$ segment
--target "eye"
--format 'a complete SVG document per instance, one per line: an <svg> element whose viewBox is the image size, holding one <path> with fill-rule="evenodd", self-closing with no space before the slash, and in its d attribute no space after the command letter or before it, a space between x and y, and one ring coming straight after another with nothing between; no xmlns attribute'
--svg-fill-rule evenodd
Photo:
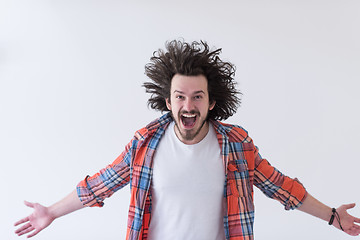
<svg viewBox="0 0 360 240"><path fill-rule="evenodd" d="M198 95L194 96L195 101L196 100L198 100L202 99L202 96L201 95Z"/></svg>
<svg viewBox="0 0 360 240"><path fill-rule="evenodd" d="M184 96L180 95L179 95L175 97L177 98L175 99L183 100L184 98Z"/></svg>

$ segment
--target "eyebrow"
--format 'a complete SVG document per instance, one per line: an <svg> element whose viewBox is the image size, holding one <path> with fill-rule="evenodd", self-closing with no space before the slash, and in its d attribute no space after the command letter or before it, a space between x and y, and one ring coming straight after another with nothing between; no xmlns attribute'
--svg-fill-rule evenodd
<svg viewBox="0 0 360 240"><path fill-rule="evenodd" d="M206 93L202 90L198 90L198 91L193 92L193 94L197 94L201 93L205 94ZM186 94L182 91L178 90L174 90L174 93Z"/></svg>

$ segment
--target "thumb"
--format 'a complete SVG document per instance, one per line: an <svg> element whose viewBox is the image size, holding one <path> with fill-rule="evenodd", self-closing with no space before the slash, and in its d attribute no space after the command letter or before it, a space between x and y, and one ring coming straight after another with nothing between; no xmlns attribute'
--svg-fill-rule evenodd
<svg viewBox="0 0 360 240"><path fill-rule="evenodd" d="M34 208L34 203L28 202L29 201L24 201L24 204L29 207Z"/></svg>
<svg viewBox="0 0 360 240"><path fill-rule="evenodd" d="M356 204L354 203L350 203L352 204L345 204L342 206L346 209L349 209L354 208Z"/></svg>

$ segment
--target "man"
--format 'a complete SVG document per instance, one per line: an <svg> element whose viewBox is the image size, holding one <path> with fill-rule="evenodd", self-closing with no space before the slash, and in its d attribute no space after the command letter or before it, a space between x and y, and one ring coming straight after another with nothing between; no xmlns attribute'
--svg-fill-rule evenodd
<svg viewBox="0 0 360 240"><path fill-rule="evenodd" d="M118 158L111 164L92 177L88 176L78 184L77 189L62 200L49 207L27 202L27 206L34 208L33 214L19 221L15 225L23 224L16 232L19 236L28 233L32 237L48 226L54 219L87 206L102 206L105 199L130 182L131 196L128 219L127 239L253 239L254 206L253 199L253 184L268 196L281 202L287 210L296 208L326 221L350 235L360 235L360 219L347 214L347 209L353 208L355 204L343 205L336 209L326 206L311 196L297 179L292 179L282 174L261 157L257 148L245 130L238 126L218 122L234 114L240 102L233 78L235 69L231 63L223 62L219 57L221 49L211 51L205 42L194 42L190 44L180 41L172 41L166 44L166 51L160 50L154 53L150 63L146 67L146 74L153 81L144 83L147 92L152 94L148 104L154 109L169 112L138 131Z"/></svg>

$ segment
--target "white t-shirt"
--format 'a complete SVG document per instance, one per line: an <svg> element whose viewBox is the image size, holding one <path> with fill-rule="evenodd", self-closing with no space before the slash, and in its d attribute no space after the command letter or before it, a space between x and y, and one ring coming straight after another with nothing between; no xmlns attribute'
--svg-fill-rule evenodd
<svg viewBox="0 0 360 240"><path fill-rule="evenodd" d="M168 239L175 240L182 240L186 239L193 240L221 240L225 239L223 219L224 213L223 200L225 177L220 148L214 129L210 123L208 134L202 141L193 145L187 145L181 142L176 136L174 129L174 122L172 122L167 129L158 146L154 158L152 186L152 214L149 229L149 240L164 240Z"/></svg>

